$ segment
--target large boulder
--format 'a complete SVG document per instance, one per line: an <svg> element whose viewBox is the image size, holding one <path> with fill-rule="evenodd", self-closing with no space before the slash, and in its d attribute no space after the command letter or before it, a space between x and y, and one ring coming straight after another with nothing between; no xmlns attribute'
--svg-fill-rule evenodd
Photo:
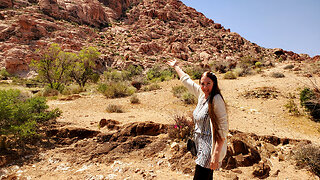
<svg viewBox="0 0 320 180"><path fill-rule="evenodd" d="M13 7L13 3L12 0L0 0L0 8L12 8Z"/></svg>
<svg viewBox="0 0 320 180"><path fill-rule="evenodd" d="M139 0L99 0L99 2L103 3L105 6L113 10L114 16L114 18L118 19L119 18L123 15L128 8L133 6L134 5L139 3L141 1Z"/></svg>
<svg viewBox="0 0 320 180"><path fill-rule="evenodd" d="M61 12L59 8L59 6L57 0L39 0L39 7L41 11L45 14L55 18L57 19L61 19L66 16L65 12Z"/></svg>
<svg viewBox="0 0 320 180"><path fill-rule="evenodd" d="M28 63L25 59L25 55L26 57L27 53L25 50L16 48L13 48L7 51L6 52L6 57L7 57L5 61L5 66L6 70L10 73L22 72L30 70L29 69Z"/></svg>

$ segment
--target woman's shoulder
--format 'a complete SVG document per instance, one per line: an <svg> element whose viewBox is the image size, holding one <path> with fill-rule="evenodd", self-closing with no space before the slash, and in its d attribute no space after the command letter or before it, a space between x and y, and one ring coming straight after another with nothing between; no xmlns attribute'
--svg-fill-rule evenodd
<svg viewBox="0 0 320 180"><path fill-rule="evenodd" d="M212 98L216 101L217 99L218 101L223 100L222 96L220 95L222 94L217 94Z"/></svg>

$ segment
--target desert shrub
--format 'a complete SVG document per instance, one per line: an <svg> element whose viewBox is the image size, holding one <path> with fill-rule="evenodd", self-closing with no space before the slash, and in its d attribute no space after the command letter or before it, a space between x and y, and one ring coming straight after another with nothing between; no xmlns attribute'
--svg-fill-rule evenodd
<svg viewBox="0 0 320 180"><path fill-rule="evenodd" d="M291 94L289 94L289 98L287 104L285 104L285 108L287 109L289 113L295 116L299 116L300 114L300 112L297 105L294 100L294 96Z"/></svg>
<svg viewBox="0 0 320 180"><path fill-rule="evenodd" d="M211 65L211 68L214 72L225 73L228 71L227 63L226 62L218 61L220 62L215 62L215 63Z"/></svg>
<svg viewBox="0 0 320 180"><path fill-rule="evenodd" d="M244 77L246 74L244 69L239 67L237 69L236 67L233 71L236 76L240 77Z"/></svg>
<svg viewBox="0 0 320 180"><path fill-rule="evenodd" d="M188 90L185 86L181 85L177 86L172 87L171 93L172 92L174 96L179 98L182 97L183 94L187 92L188 92Z"/></svg>
<svg viewBox="0 0 320 180"><path fill-rule="evenodd" d="M139 104L140 102L140 101L136 94L135 94L131 96L130 101L131 104Z"/></svg>
<svg viewBox="0 0 320 180"><path fill-rule="evenodd" d="M47 111L48 107L46 104L46 99L43 97L21 98L21 92L18 90L0 90L0 135L4 134L7 135L13 135L22 139L33 137L36 133L37 125L42 122L47 121L53 118L60 116L61 112L59 109L56 109L51 111Z"/></svg>
<svg viewBox="0 0 320 180"><path fill-rule="evenodd" d="M243 94L244 97L249 98L266 98L264 99L276 98L278 97L279 91L274 87L258 87L252 90L248 90L244 93Z"/></svg>
<svg viewBox="0 0 320 180"><path fill-rule="evenodd" d="M320 95L319 91L317 89L313 90L312 90L309 88L304 88L300 93L300 102L303 107L309 112L313 120L317 122L318 121L320 121L320 103L319 99Z"/></svg>
<svg viewBox="0 0 320 180"><path fill-rule="evenodd" d="M193 120L191 119L190 121L186 116L180 115L175 115L173 119L174 121L174 123L168 127L168 136L173 139L183 140L187 140L189 138L193 136L194 126Z"/></svg>
<svg viewBox="0 0 320 180"><path fill-rule="evenodd" d="M0 72L0 80L5 80L9 79L10 75L11 76L6 70L7 69L1 69Z"/></svg>
<svg viewBox="0 0 320 180"><path fill-rule="evenodd" d="M105 95L108 98L115 98L124 97L132 95L135 91L135 88L131 86L129 86L129 84L125 82L106 82L108 83L103 83L98 86L98 91Z"/></svg>
<svg viewBox="0 0 320 180"><path fill-rule="evenodd" d="M98 73L93 73L90 77L91 82L96 83L98 83L100 79L100 74Z"/></svg>
<svg viewBox="0 0 320 180"><path fill-rule="evenodd" d="M109 70L104 72L103 76L105 81L114 82L121 82L123 81L130 80L129 72L127 71L119 71L115 69L109 69Z"/></svg>
<svg viewBox="0 0 320 180"><path fill-rule="evenodd" d="M190 77L192 79L200 79L202 74L205 72L205 69L204 69L199 66L190 66L192 67L187 67L185 71L186 71L186 72Z"/></svg>
<svg viewBox="0 0 320 180"><path fill-rule="evenodd" d="M61 93L61 94L65 95L78 94L85 91L85 90L84 88L77 85L70 85L66 87L65 87Z"/></svg>
<svg viewBox="0 0 320 180"><path fill-rule="evenodd" d="M143 86L142 90L145 91L151 91L161 89L160 85L156 83L152 83L152 84L145 86Z"/></svg>
<svg viewBox="0 0 320 180"><path fill-rule="evenodd" d="M257 68L261 68L262 67L262 63L258 61L258 62L255 63L255 67Z"/></svg>
<svg viewBox="0 0 320 180"><path fill-rule="evenodd" d="M124 111L122 106L113 104L109 104L106 109L107 112L112 113L123 113Z"/></svg>
<svg viewBox="0 0 320 180"><path fill-rule="evenodd" d="M147 74L147 79L151 80L157 78L159 78L161 75L161 70L160 66L156 66L152 67L152 68L148 70L146 76Z"/></svg>
<svg viewBox="0 0 320 180"><path fill-rule="evenodd" d="M284 78L285 76L283 73L279 72L272 72L270 76L274 78Z"/></svg>
<svg viewBox="0 0 320 180"><path fill-rule="evenodd" d="M229 71L224 74L224 79L235 79L238 77L235 75L236 74L231 71Z"/></svg>
<svg viewBox="0 0 320 180"><path fill-rule="evenodd" d="M290 64L291 65L287 65L282 69L293 69L294 67L294 65Z"/></svg>
<svg viewBox="0 0 320 180"><path fill-rule="evenodd" d="M294 155L296 161L296 165L301 168L307 168L320 177L320 147L315 145L310 144L299 147L295 152Z"/></svg>
<svg viewBox="0 0 320 180"><path fill-rule="evenodd" d="M138 65L137 66L133 65L129 65L127 69L126 69L128 72L130 77L137 76L137 75L141 75L143 71L143 70L142 66Z"/></svg>
<svg viewBox="0 0 320 180"><path fill-rule="evenodd" d="M59 95L59 91L48 86L46 86L40 93L41 96L47 97L51 96L55 96Z"/></svg>
<svg viewBox="0 0 320 180"><path fill-rule="evenodd" d="M175 74L172 68L168 69L166 69L162 70L160 66L157 65L153 67L147 71L146 75L147 79L153 81L153 82L162 81L160 82L172 79L175 75L173 74Z"/></svg>
<svg viewBox="0 0 320 180"><path fill-rule="evenodd" d="M197 102L197 101L196 97L192 94L188 92L187 92L183 94L181 98L185 104L196 104Z"/></svg>

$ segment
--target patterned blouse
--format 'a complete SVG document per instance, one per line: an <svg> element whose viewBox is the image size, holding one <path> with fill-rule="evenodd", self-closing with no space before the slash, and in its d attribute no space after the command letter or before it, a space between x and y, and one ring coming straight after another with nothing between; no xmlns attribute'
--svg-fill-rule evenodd
<svg viewBox="0 0 320 180"><path fill-rule="evenodd" d="M193 115L195 126L195 132L194 137L197 150L197 158L195 162L199 165L205 168L210 168L211 154L212 144L215 144L215 140L212 141L211 126L211 122L210 117L208 113L208 98L206 99L204 94L201 89L200 85L197 84L192 80L190 78L187 74L180 78L180 79L190 92L198 98L198 103L193 113ZM221 150L219 159L220 165L227 152L227 145L228 123L227 114L225 104L220 94L216 94L213 99L213 104L214 112L217 117L219 129L218 131L221 137L225 139L223 146Z"/></svg>

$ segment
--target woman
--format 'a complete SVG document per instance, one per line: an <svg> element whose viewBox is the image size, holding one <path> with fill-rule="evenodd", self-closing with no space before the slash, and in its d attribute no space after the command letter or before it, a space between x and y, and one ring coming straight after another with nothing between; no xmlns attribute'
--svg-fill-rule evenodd
<svg viewBox="0 0 320 180"><path fill-rule="evenodd" d="M193 113L193 115L195 126L195 132L194 137L197 151L196 166L194 180L198 180L213 179L213 170L217 170L221 167L223 158L225 157L227 149L227 142L226 140L228 132L228 121L225 103L218 86L217 77L212 72L208 71L203 73L200 80L200 85L193 82L190 78L177 64L176 60L167 61L167 64L175 69L181 81L188 89L188 90L198 98L198 103Z"/></svg>

